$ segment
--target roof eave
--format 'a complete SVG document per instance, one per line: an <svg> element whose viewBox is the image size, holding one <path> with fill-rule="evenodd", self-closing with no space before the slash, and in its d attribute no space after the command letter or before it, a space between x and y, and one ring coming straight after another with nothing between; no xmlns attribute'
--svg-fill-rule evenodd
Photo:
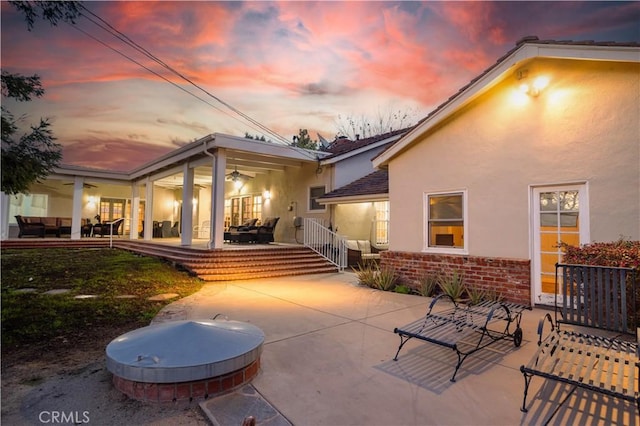
<svg viewBox="0 0 640 426"><path fill-rule="evenodd" d="M359 203L363 202L386 201L389 199L388 193L380 193L376 194L367 194L348 196L325 198L318 198L316 201L320 204L326 205L337 204Z"/></svg>

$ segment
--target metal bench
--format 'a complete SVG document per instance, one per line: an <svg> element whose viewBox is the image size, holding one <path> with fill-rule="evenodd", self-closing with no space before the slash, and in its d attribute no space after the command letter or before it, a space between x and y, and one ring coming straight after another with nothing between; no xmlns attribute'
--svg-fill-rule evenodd
<svg viewBox="0 0 640 426"><path fill-rule="evenodd" d="M640 309L636 271L629 268L556 264L556 277L555 320L548 313L541 319L538 328L539 339L537 352L527 365L522 365L520 369L524 376L525 384L522 411L527 412L526 404L529 385L534 375L636 403L640 414L640 367L638 342L640 334L638 319ZM551 325L551 332L543 338L544 324L548 321ZM636 342L632 341L635 333Z"/></svg>
<svg viewBox="0 0 640 426"><path fill-rule="evenodd" d="M455 383L455 377L461 365L468 356L496 342L507 338L512 339L516 347L520 346L523 334L520 325L523 310L532 308L523 305L506 302L485 301L477 305L469 306L457 303L448 296L443 294L433 299L428 309L426 316L404 326L395 328L393 332L400 336L401 341L394 359L396 361L401 350L408 341L413 338L443 346L452 349L456 352L458 359L451 381ZM453 307L437 312L433 312L434 307L441 299L447 299L453 303ZM510 328L515 321L515 328L511 333Z"/></svg>

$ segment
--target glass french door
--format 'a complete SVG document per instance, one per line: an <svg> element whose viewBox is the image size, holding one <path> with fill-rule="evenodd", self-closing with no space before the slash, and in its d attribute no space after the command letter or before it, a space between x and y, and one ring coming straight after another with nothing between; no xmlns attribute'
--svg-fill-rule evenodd
<svg viewBox="0 0 640 426"><path fill-rule="evenodd" d="M553 187L542 187L534 188L532 194L532 203L534 223L534 251L533 259L534 302L538 304L552 305L555 300L555 264L562 261L563 253L562 244L577 246L589 242L588 205L586 185L568 185Z"/></svg>

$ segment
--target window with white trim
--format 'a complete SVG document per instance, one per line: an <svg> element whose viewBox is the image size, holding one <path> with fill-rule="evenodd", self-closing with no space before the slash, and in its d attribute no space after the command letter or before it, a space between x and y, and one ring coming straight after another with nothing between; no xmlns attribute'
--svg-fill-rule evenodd
<svg viewBox="0 0 640 426"><path fill-rule="evenodd" d="M325 193L326 189L325 186L318 186L314 187L309 187L309 203L308 207L309 211L326 211L326 206L317 202L317 199L322 197Z"/></svg>
<svg viewBox="0 0 640 426"><path fill-rule="evenodd" d="M427 223L426 248L431 249L437 249L439 248L464 250L466 247L465 242L466 192L462 191L458 192L436 193L426 194L425 200L425 204Z"/></svg>

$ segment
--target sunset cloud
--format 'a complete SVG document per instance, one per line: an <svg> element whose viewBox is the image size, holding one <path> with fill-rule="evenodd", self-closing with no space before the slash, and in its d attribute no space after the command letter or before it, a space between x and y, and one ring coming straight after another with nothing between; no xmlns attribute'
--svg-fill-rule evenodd
<svg viewBox="0 0 640 426"><path fill-rule="evenodd" d="M65 149L63 162L122 170L126 170L208 133L257 134L261 132L228 110L214 98L227 102L290 140L302 127L331 139L336 133L338 115L371 116L384 109L418 111L417 121L509 51L522 36L535 35L543 39L639 41L640 2L385 2L377 1L331 2L283 1L279 2L149 1L85 2L90 12L73 26L62 23L55 28L40 20L29 33L23 18L6 2L2 2L2 68L6 71L40 75L47 94L42 98L24 105L2 101L15 114L27 114L32 120L51 116L54 132ZM120 33L115 36L99 26L116 28ZM121 39L132 40L139 48L128 46ZM169 71L168 66L190 81ZM118 152L118 159L106 154ZM156 55L158 62L144 53Z"/></svg>

